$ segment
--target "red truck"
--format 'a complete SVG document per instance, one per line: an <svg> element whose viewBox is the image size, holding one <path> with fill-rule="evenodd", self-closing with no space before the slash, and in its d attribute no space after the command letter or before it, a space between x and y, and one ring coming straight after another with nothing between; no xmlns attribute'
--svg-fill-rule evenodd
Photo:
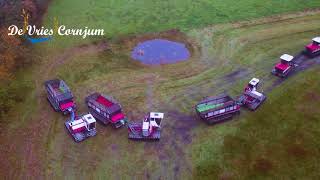
<svg viewBox="0 0 320 180"><path fill-rule="evenodd" d="M94 93L86 97L85 101L88 107L89 111L96 119L100 121L104 124L106 125L110 123L111 124L116 128L120 128L122 126L126 124L127 119L123 112L122 111L121 105L113 98L109 96L103 95L99 93Z"/></svg>
<svg viewBox="0 0 320 180"><path fill-rule="evenodd" d="M316 37L314 38L313 38L311 43L306 46L305 49L304 53L308 56L310 57L314 57L320 55L320 37Z"/></svg>

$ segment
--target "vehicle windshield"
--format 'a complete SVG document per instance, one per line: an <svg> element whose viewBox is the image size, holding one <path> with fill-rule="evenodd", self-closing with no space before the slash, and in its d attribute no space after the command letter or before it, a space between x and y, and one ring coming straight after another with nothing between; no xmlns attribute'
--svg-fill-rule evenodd
<svg viewBox="0 0 320 180"><path fill-rule="evenodd" d="M95 129L95 123L93 122L94 123L90 123L88 129L89 127L89 130Z"/></svg>

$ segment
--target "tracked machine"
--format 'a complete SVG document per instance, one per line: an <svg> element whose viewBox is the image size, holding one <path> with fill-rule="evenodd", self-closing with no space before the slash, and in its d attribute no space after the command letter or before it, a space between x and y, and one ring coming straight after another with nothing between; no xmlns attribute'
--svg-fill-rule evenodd
<svg viewBox="0 0 320 180"><path fill-rule="evenodd" d="M74 111L71 111L71 116L70 120L66 121L65 124L66 127L69 132L76 142L80 142L84 140L89 137L95 136L97 134L96 127L96 121L95 119L90 113L76 117Z"/></svg>
<svg viewBox="0 0 320 180"><path fill-rule="evenodd" d="M316 37L312 39L312 43L308 44L305 48L304 53L305 54L310 57L315 57L319 55L320 55L320 37Z"/></svg>
<svg viewBox="0 0 320 180"><path fill-rule="evenodd" d="M164 117L164 115L163 113L155 112L150 112L149 115L147 115L143 121L144 122L129 122L128 125L128 135L129 139L138 140L159 140L161 135L161 123Z"/></svg>
<svg viewBox="0 0 320 180"><path fill-rule="evenodd" d="M73 100L73 95L69 88L63 80L55 79L53 80L49 80L45 82L45 86L47 93L47 98L50 103L54 109L55 111L59 111L63 113L63 114L67 114L72 111L76 108L75 102Z"/></svg>
<svg viewBox="0 0 320 180"><path fill-rule="evenodd" d="M225 94L224 94L214 97L208 97L204 99L196 105L196 111L200 118L209 124L213 124L221 122L225 120L230 119L235 115L240 114L240 107L235 100L234 100L229 96Z"/></svg>
<svg viewBox="0 0 320 180"><path fill-rule="evenodd" d="M121 106L115 99L109 96L103 95L99 93L94 93L86 97L85 101L89 109L89 111L93 116L104 124L106 125L109 124L116 128L119 128L123 126L127 120L125 115L123 114Z"/></svg>
<svg viewBox="0 0 320 180"><path fill-rule="evenodd" d="M255 110L265 101L266 97L264 94L257 91L258 84L260 83L260 80L256 78L253 78L248 84L245 88L243 94L239 97L238 102L239 104L244 106L253 111Z"/></svg>
<svg viewBox="0 0 320 180"><path fill-rule="evenodd" d="M294 63L294 57L290 55L286 54L283 54L280 58L280 62L275 65L272 71L272 75L273 74L280 77L287 77L290 72L296 67L297 67L297 64Z"/></svg>

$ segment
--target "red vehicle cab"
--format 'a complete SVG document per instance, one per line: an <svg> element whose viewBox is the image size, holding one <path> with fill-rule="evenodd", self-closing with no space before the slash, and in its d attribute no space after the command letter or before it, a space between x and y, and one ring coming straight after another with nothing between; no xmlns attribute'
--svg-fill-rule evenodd
<svg viewBox="0 0 320 180"><path fill-rule="evenodd" d="M89 112L97 119L106 125L110 123L116 128L118 128L124 125L126 121L126 118L122 111L121 106L118 102L111 97L103 95L99 93L94 93L86 97L86 103L89 109Z"/></svg>
<svg viewBox="0 0 320 180"><path fill-rule="evenodd" d="M320 37L316 37L312 39L312 43L308 44L305 48L305 49L304 53L309 56L312 57L314 57L320 55Z"/></svg>
<svg viewBox="0 0 320 180"><path fill-rule="evenodd" d="M295 66L293 62L294 57L290 55L286 54L283 54L280 58L280 62L275 65L272 71L272 75L273 74L280 77L285 77L293 70Z"/></svg>

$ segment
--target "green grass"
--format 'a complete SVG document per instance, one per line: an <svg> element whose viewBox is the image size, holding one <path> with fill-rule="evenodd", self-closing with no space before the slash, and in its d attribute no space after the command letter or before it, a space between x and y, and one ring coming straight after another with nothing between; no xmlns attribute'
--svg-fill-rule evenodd
<svg viewBox="0 0 320 180"><path fill-rule="evenodd" d="M205 0L166 0L158 1L140 0L136 1L130 0L91 0L79 2L76 0L63 1L65 0L56 0L51 3L45 22L46 26L52 26L54 17L58 18L59 23L71 27L75 27L82 28L86 27L93 28L101 28L105 29L106 37L118 37L123 35L144 33L147 32L156 32L168 29L177 28L187 31L194 28L204 27L208 25L250 19L282 13L296 11L300 11L303 9L320 7L320 1L290 0L271 0L267 3L262 0L243 0L239 1L229 0L217 0L213 1ZM70 37L56 38L54 43L58 46L67 46L76 43L82 43L102 38L101 37L91 38L84 40L78 37L74 38ZM60 43L62 41L65 43Z"/></svg>

